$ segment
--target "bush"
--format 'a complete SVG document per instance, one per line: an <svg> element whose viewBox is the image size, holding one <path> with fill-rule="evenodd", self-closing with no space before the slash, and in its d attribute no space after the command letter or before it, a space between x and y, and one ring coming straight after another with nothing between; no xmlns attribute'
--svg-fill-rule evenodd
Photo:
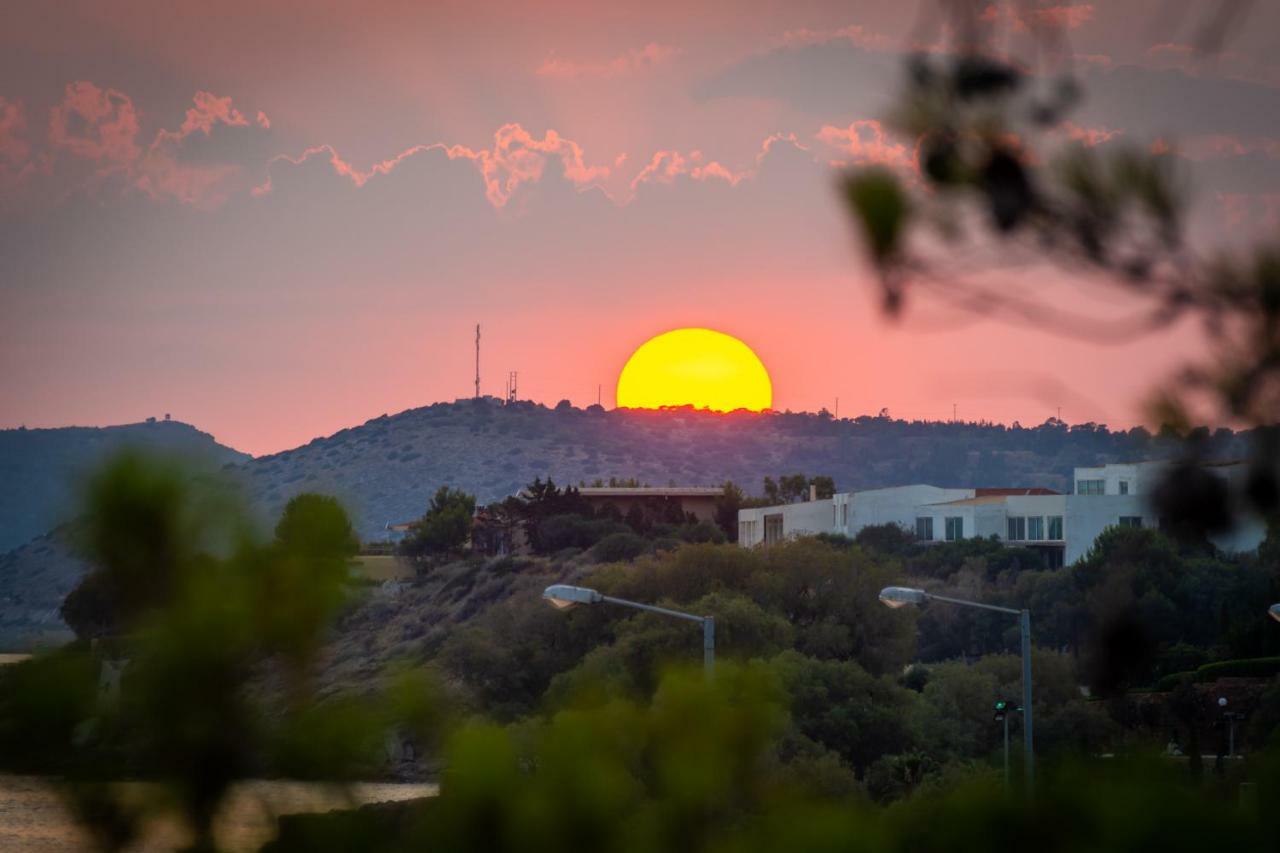
<svg viewBox="0 0 1280 853"><path fill-rule="evenodd" d="M1259 658L1230 660L1206 664L1190 672L1171 673L1158 680L1155 688L1157 692L1168 692L1174 690L1178 685L1187 680L1197 683L1211 682L1221 678L1269 678L1280 674L1280 657L1263 657Z"/></svg>
<svg viewBox="0 0 1280 853"><path fill-rule="evenodd" d="M619 562L632 560L644 553L648 549L648 544L645 539L633 533L627 532L617 532L608 535L599 541L592 549L592 557L597 562Z"/></svg>
<svg viewBox="0 0 1280 853"><path fill-rule="evenodd" d="M1196 669L1196 682L1207 682L1226 677L1267 678L1280 674L1280 657L1265 657L1259 658L1223 661L1204 665Z"/></svg>
<svg viewBox="0 0 1280 853"><path fill-rule="evenodd" d="M538 538L543 552L552 553L568 548L587 549L611 534L630 532L629 528L620 522L593 519L578 514L553 515L538 525Z"/></svg>
<svg viewBox="0 0 1280 853"><path fill-rule="evenodd" d="M679 537L686 542L722 544L728 540L724 532L718 525L708 521L701 521L694 524L682 526L679 530Z"/></svg>

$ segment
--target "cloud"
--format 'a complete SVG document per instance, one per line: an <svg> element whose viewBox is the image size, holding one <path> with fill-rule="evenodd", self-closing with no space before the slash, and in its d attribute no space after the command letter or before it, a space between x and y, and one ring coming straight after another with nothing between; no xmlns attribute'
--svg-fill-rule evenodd
<svg viewBox="0 0 1280 853"><path fill-rule="evenodd" d="M841 166L877 164L902 169L913 168L914 158L905 145L889 141L881 122L874 120L857 120L844 127L825 125L818 131L816 138L831 149L838 158L832 165Z"/></svg>
<svg viewBox="0 0 1280 853"><path fill-rule="evenodd" d="M1073 30L1078 29L1093 19L1095 11L1093 4L1062 4L1034 7L1029 4L1019 5L1009 4L1005 5L992 3L985 8L979 18L984 22L991 23L1007 21L1016 32L1028 32L1041 29L1060 30Z"/></svg>
<svg viewBox="0 0 1280 853"><path fill-rule="evenodd" d="M1068 120L1063 122L1058 126L1058 130L1069 138L1083 144L1088 147L1094 147L1107 142L1118 136L1122 135L1124 131L1100 127L1088 127L1082 126Z"/></svg>
<svg viewBox="0 0 1280 853"><path fill-rule="evenodd" d="M138 117L131 98L115 89L102 89L89 81L77 81L66 86L62 102L50 110L49 143L57 149L87 160L102 164L104 170L126 169L138 158L140 151L136 140L139 130Z"/></svg>
<svg viewBox="0 0 1280 853"><path fill-rule="evenodd" d="M781 39L784 46L814 45L835 42L846 42L859 47L881 50L891 50L897 45L887 36L870 30L860 25L855 24L832 30L815 30L804 28L786 31Z"/></svg>
<svg viewBox="0 0 1280 853"><path fill-rule="evenodd" d="M551 56L536 69L538 76L563 78L584 77L598 77L611 78L649 70L667 62L678 53L674 47L650 42L642 48L629 50L625 53L603 62L583 62Z"/></svg>
<svg viewBox="0 0 1280 853"><path fill-rule="evenodd" d="M630 190L634 193L642 185L648 183L669 184L679 178L685 177L696 181L717 180L734 187L749 173L733 171L715 160L707 160L701 151L695 150L685 154L670 149L654 153L647 164L634 176L629 185Z"/></svg>
<svg viewBox="0 0 1280 853"><path fill-rule="evenodd" d="M26 160L30 152L30 144L23 138L26 128L26 121L23 106L20 101L12 101L0 96L0 156L9 164L19 165Z"/></svg>
<svg viewBox="0 0 1280 853"><path fill-rule="evenodd" d="M31 147L25 136L27 126L23 104L19 101L13 101L0 96L0 181L6 181L14 178L23 171L31 151Z"/></svg>
<svg viewBox="0 0 1280 853"><path fill-rule="evenodd" d="M552 162L567 181L579 188L594 187L610 175L610 166L587 164L581 146L561 136L554 130L547 130L541 138L536 137L517 123L509 123L496 130L492 148L471 149L465 146L437 143L414 146L363 171L342 158L332 146L322 145L307 149L298 157L278 154L271 163L301 165L310 160L327 160L334 173L347 179L358 189L377 176L388 175L403 163L420 154L440 151L451 160L468 160L479 172L484 182L486 197L495 208L503 208L524 185L537 183ZM273 191L273 180L269 172L268 181L254 188L253 194L261 196Z"/></svg>
<svg viewBox="0 0 1280 853"><path fill-rule="evenodd" d="M178 131L161 129L135 168L135 186L153 198L169 198L200 207L213 207L225 202L230 193L241 186L240 179L253 146L246 143L246 135L264 134L271 124L261 110L253 122L232 104L232 99L200 90L193 98L194 106L188 109Z"/></svg>

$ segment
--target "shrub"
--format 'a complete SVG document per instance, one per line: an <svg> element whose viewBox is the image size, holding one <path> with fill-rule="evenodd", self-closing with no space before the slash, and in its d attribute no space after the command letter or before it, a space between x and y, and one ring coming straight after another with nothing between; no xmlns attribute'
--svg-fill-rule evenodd
<svg viewBox="0 0 1280 853"><path fill-rule="evenodd" d="M644 553L648 549L648 544L645 539L631 532L616 532L608 535L595 544L592 550L592 557L597 562L619 562L632 560Z"/></svg>

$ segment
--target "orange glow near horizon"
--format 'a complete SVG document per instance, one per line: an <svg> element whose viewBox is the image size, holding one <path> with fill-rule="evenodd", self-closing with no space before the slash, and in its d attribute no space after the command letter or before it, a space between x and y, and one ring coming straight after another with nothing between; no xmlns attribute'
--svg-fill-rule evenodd
<svg viewBox="0 0 1280 853"><path fill-rule="evenodd" d="M664 333L650 339L634 352L619 375L616 396L617 406L628 408L656 408L687 405L723 412L741 409L761 411L772 407L772 382L762 362L745 343L729 335L703 328L685 328Z"/></svg>

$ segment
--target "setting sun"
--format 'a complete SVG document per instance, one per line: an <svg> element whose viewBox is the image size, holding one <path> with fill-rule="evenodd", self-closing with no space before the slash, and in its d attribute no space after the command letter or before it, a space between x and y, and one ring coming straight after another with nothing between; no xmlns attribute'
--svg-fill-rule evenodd
<svg viewBox="0 0 1280 853"><path fill-rule="evenodd" d="M651 338L634 352L620 373L616 396L618 406L629 408L653 408L688 405L719 411L742 409L758 411L772 407L772 384L768 373L758 356L743 342L731 336L708 329L687 328L671 331Z"/></svg>

